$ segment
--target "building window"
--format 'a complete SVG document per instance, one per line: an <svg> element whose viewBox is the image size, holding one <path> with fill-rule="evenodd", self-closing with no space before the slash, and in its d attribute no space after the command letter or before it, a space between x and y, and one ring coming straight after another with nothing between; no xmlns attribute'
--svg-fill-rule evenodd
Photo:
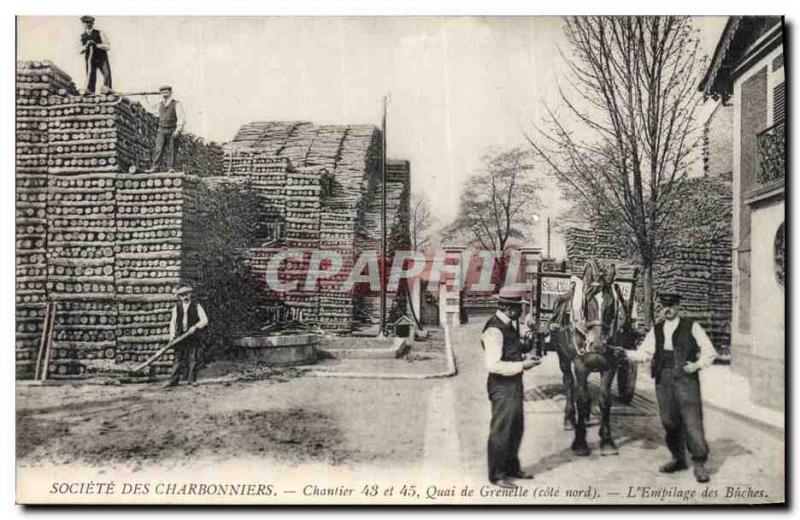
<svg viewBox="0 0 800 520"><path fill-rule="evenodd" d="M776 276L779 284L784 288L785 280L785 232L784 223L781 223L776 233L774 244L774 253Z"/></svg>
<svg viewBox="0 0 800 520"><path fill-rule="evenodd" d="M773 119L774 125L784 121L785 113L785 82L781 82L773 88Z"/></svg>

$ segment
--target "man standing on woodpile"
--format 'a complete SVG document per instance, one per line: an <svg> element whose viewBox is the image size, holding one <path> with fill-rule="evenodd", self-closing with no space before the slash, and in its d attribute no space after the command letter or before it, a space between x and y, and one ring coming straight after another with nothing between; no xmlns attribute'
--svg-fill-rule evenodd
<svg viewBox="0 0 800 520"><path fill-rule="evenodd" d="M532 475L522 470L518 456L524 425L522 372L542 363L538 357L525 355L526 350L521 341L519 331L512 325L521 315L523 304L522 293L505 286L498 294L498 308L495 315L490 318L484 327L481 340L485 353L485 362L488 372L487 388L492 410L488 448L488 469L490 482L502 488L517 488L512 479L532 479Z"/></svg>
<svg viewBox="0 0 800 520"><path fill-rule="evenodd" d="M163 99L156 105L151 105L158 113L158 128L152 165L148 172L154 172L161 164L166 157L166 165L169 172L175 172L174 166L177 141L185 124L185 117L182 104L172 97L172 86L164 85L158 89Z"/></svg>
<svg viewBox="0 0 800 520"><path fill-rule="evenodd" d="M97 74L98 69L103 73L104 91L111 91L112 87L112 79L109 58L108 54L110 50L111 46L110 40L105 32L94 28L95 18L86 14L80 18L85 30L80 34L80 53L84 55L87 76L86 91L90 93L95 93Z"/></svg>
<svg viewBox="0 0 800 520"><path fill-rule="evenodd" d="M201 305L192 299L192 288L184 286L175 291L178 301L172 311L170 326L170 342L188 332L189 336L175 345L175 361L169 382L164 388L170 388L178 385L183 373L188 383L195 385L197 377L197 365L201 346L201 339L198 332L208 327L208 317Z"/></svg>
<svg viewBox="0 0 800 520"><path fill-rule="evenodd" d="M640 363L652 361L652 375L655 381L660 418L666 433L666 444L672 456L671 460L659 468L662 473L670 473L687 469L686 454L687 446L694 463L694 474L698 482L708 482L710 478L705 465L709 452L704 433L699 371L710 366L716 357L716 352L702 325L690 319L680 316L680 294L663 293L659 295L665 319L660 321L649 331L638 350L624 351L630 360Z"/></svg>

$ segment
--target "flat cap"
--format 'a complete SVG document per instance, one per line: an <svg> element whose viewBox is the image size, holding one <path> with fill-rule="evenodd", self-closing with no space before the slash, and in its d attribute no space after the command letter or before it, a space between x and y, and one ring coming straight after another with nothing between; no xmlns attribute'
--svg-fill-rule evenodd
<svg viewBox="0 0 800 520"><path fill-rule="evenodd" d="M664 306L669 306L679 304L681 300L681 295L677 293L668 293L659 293L658 297L660 302Z"/></svg>
<svg viewBox="0 0 800 520"><path fill-rule="evenodd" d="M95 20L96 19L92 16L88 15L85 15L80 18L81 23L82 22L94 22Z"/></svg>
<svg viewBox="0 0 800 520"><path fill-rule="evenodd" d="M174 291L175 296L179 296L185 294L189 294L193 292L192 288L187 286L183 286L178 289Z"/></svg>
<svg viewBox="0 0 800 520"><path fill-rule="evenodd" d="M163 85L159 87L159 91L163 91L167 90L172 91L172 87L169 85Z"/></svg>

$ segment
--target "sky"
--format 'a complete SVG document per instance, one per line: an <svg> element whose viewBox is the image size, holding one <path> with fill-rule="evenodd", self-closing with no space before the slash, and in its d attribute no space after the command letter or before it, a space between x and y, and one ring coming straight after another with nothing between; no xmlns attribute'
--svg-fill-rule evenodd
<svg viewBox="0 0 800 520"><path fill-rule="evenodd" d="M153 90L165 83L173 85L175 97L185 105L188 132L219 142L229 141L243 123L256 120L305 120L323 124L381 124L382 97L388 94L387 145L389 158L411 160L412 191L426 195L440 223L456 216L460 189L467 177L480 171L481 157L491 150L527 146L523 134L542 118L546 105L558 109L557 86L569 80L561 52L568 53L560 17L107 17L97 16L96 27L108 33L112 43L111 64L115 91L126 92ZM51 59L79 83L84 81L83 65L75 45L82 27L77 17L19 17L17 27L18 59ZM722 17L697 17L694 24L700 31L703 52L711 56L726 19ZM554 188L544 193L540 228L533 231L533 240L544 247L546 216L556 218L565 207ZM554 237L555 253L564 249L560 237Z"/></svg>

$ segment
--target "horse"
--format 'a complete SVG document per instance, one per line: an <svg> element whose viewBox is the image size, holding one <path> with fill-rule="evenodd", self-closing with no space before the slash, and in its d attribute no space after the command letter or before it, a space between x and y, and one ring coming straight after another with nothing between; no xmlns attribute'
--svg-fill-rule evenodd
<svg viewBox="0 0 800 520"><path fill-rule="evenodd" d="M599 403L601 413L600 448L602 455L617 455L618 451L611 434L610 423L611 399L611 385L624 356L620 342L631 331L631 303L626 301L619 287L614 285L616 269L613 264L602 271L595 260L591 260L586 265L582 278L573 277L570 291L555 300L553 317L550 322L550 331L555 340L566 396L564 422L565 430L575 430L575 437L571 448L576 455L585 456L591 454L586 439L586 430L591 408L591 400L588 387L589 374L599 371L601 379Z"/></svg>

